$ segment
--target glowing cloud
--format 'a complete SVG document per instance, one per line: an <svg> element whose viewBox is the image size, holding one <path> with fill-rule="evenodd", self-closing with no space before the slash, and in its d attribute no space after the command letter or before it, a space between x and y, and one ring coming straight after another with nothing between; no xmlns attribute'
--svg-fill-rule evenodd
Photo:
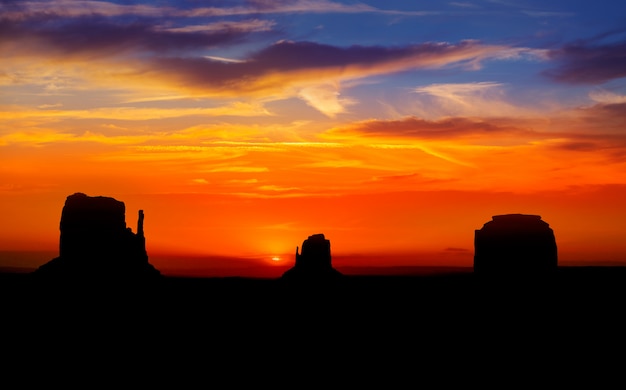
<svg viewBox="0 0 626 390"><path fill-rule="evenodd" d="M592 91L589 95L592 100L599 103L608 104L621 104L626 103L626 95L621 95L610 91L602 90L598 90Z"/></svg>
<svg viewBox="0 0 626 390"><path fill-rule="evenodd" d="M347 98L340 98L340 93L335 85L327 84L323 85L319 85L303 88L298 95L311 106L328 116L332 118L341 113L345 112L346 107L350 105L357 104L355 100Z"/></svg>

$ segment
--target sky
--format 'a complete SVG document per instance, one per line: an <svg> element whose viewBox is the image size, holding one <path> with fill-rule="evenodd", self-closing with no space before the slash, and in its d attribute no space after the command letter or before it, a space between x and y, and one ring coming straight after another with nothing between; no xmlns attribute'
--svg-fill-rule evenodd
<svg viewBox="0 0 626 390"><path fill-rule="evenodd" d="M295 249L310 235L321 233L330 240L334 266L472 266L474 232L495 215L515 213L540 215L555 232L560 265L626 264L626 7L619 1L478 0L474 1L338 1L325 0L165 1L0 1L0 253L0 266L37 267L58 253L60 214L67 195L111 196L125 203L127 225L135 230L138 210L143 209L149 261L164 273L256 264L269 267L293 265Z"/></svg>

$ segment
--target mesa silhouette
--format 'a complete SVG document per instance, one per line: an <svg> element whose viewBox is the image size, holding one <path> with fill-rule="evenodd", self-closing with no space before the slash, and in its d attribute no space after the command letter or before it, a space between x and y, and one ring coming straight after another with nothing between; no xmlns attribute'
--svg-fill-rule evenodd
<svg viewBox="0 0 626 390"><path fill-rule="evenodd" d="M331 256L330 241L321 233L311 235L303 241L302 248L302 252L298 254L299 248L296 246L295 265L284 273L281 278L287 281L297 281L304 282L317 281L330 282L340 279L343 275L331 266Z"/></svg>
<svg viewBox="0 0 626 390"><path fill-rule="evenodd" d="M143 210L138 211L137 233L133 233L131 228L125 225L125 203L110 197L98 196L92 197L82 193L75 193L67 197L61 214L59 256L44 264L33 272L34 276L48 279L59 278L87 281L99 279L134 280L152 279L161 277L161 273L148 261L143 228L144 217Z"/></svg>
<svg viewBox="0 0 626 390"><path fill-rule="evenodd" d="M480 274L507 274L530 275L534 274L543 275L557 271L558 264L557 247L554 232L544 220L538 215L514 214L492 216L492 221L486 222L481 229L475 230L474 245L475 249L474 262L474 272Z"/></svg>

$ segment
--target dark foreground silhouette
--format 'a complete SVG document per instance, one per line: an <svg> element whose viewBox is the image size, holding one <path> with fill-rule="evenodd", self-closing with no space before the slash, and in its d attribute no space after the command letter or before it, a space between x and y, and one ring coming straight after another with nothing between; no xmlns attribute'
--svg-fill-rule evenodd
<svg viewBox="0 0 626 390"><path fill-rule="evenodd" d="M409 383L444 383L472 379L496 384L545 381L551 374L560 384L579 377L578 370L589 375L591 364L618 362L626 325L623 314L626 301L626 271L622 268L562 268L548 278L484 278L472 272L419 276L342 276L340 283L286 283L281 279L213 278L174 278L165 276L153 283L99 285L36 280L30 275L0 275L0 295L2 299L3 355L32 371L34 359L45 362L46 368L58 363L57 374L69 375L66 370L91 372L89 382L133 375L144 383L176 374L176 382L193 378L193 383L231 383L246 379L274 384L277 378L297 387L317 381L348 380L350 384L379 382L381 386L399 388ZM604 375L621 372L621 368L603 366ZM260 369L265 375L261 377L251 374ZM5 380L12 371L5 365Z"/></svg>
<svg viewBox="0 0 626 390"><path fill-rule="evenodd" d="M250 375L250 369L264 364L270 372L277 372L269 383L274 385L277 377L288 378L290 387L306 387L319 378L327 378L323 383L335 383L338 371L350 378L350 385L363 381L372 387L372 378L386 369L381 388L423 385L433 369L446 373L433 378L440 384L471 366L470 374L493 380L501 387L535 377L544 380L561 363L568 367L615 354L626 325L623 313L626 302L626 269L621 267L554 267L554 257L528 252L525 259L541 270L546 263L553 272L515 272L515 265L525 260L512 249L524 245L512 238L509 245L497 245L501 264L488 269L498 272L447 272L418 276L366 276L344 275L331 268L330 241L322 234L310 235L296 254L294 267L278 279L228 278L180 278L163 276L148 263L140 212L137 234L126 228L121 205L114 200L99 199L107 213L83 211L72 214L73 207L63 208L60 256L31 274L0 274L0 294L2 298L3 352L8 361L32 368L34 358L44 357L46 365L61 362L61 372L73 377L81 366L97 371L88 384L121 372L142 373L140 366L149 371L140 380L160 378L176 364L184 362L185 371L179 378L201 373L203 384L215 384L225 368L237 368L237 374L226 377L227 384ZM536 221L537 217L515 217L505 221ZM552 242L543 247L551 254ZM547 231L539 229L540 242ZM471 385L467 376L463 376L465 385Z"/></svg>
<svg viewBox="0 0 626 390"><path fill-rule="evenodd" d="M175 312L183 316L226 316L231 318L252 313L269 320L292 319L295 314L312 315L334 321L363 317L363 321L394 320L402 319L411 323L418 317L420 322L462 320L456 316L466 316L478 322L504 313L523 312L527 318L555 315L561 309L573 314L604 307L608 314L617 313L625 302L624 268L589 267L558 268L556 242L551 228L537 215L512 214L496 216L475 233L475 259L473 272L446 272L429 276L346 276L332 267L330 241L322 233L310 235L296 251L294 266L276 280L236 278L184 278L164 277L148 261L143 230L143 211L139 211L136 234L126 226L124 203L109 197L91 197L79 192L67 197L61 216L60 255L31 274L2 276L3 296L10 297L10 305L46 310L52 307L63 308L79 305L81 310L97 310L104 304L111 309L132 307L131 318L136 310L145 310L156 315Z"/></svg>
<svg viewBox="0 0 626 390"><path fill-rule="evenodd" d="M47 313L63 321L62 312L71 316L89 313L106 313L109 318L122 317L126 320L157 317L163 320L196 318L214 321L213 325L246 319L267 324L286 320L290 322L303 315L334 322L333 328L343 323L357 322L362 330L377 322L420 325L435 324L463 328L485 322L498 321L511 315L522 321L536 321L599 320L607 316L621 318L626 302L626 267L560 267L553 274L541 276L516 275L511 274L497 278L488 277L469 271L415 276L371 276L343 275L341 279L315 283L295 283L282 279L262 279L233 277L217 278L189 278L164 276L156 281L127 283L123 278L114 279L109 283L94 283L89 279L65 280L38 278L31 274L0 274L0 292L4 302L4 309L23 309L29 314Z"/></svg>

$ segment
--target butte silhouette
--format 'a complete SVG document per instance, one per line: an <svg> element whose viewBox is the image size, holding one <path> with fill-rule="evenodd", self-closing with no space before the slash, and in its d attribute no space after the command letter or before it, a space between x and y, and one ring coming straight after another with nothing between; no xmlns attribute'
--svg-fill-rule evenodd
<svg viewBox="0 0 626 390"><path fill-rule="evenodd" d="M313 234L303 241L301 254L296 246L295 265L282 275L281 279L289 281L326 282L335 280L343 276L340 272L333 268L331 264L331 258L330 241L325 238L324 234Z"/></svg>
<svg viewBox="0 0 626 390"><path fill-rule="evenodd" d="M558 266L557 247L554 232L544 220L538 215L514 214L493 216L491 221L487 222L480 230L475 230L474 244L475 248L474 265L474 272L481 274L516 274L530 275L535 274L542 275L556 271Z"/></svg>
<svg viewBox="0 0 626 390"><path fill-rule="evenodd" d="M44 264L32 273L38 277L57 278L85 281L98 280L135 280L159 278L162 274L148 262L143 227L144 215L141 209L138 213L137 233L133 233L130 227L125 226L125 204L113 198L100 196L91 197L81 193L76 193L67 197L61 214L59 256Z"/></svg>

